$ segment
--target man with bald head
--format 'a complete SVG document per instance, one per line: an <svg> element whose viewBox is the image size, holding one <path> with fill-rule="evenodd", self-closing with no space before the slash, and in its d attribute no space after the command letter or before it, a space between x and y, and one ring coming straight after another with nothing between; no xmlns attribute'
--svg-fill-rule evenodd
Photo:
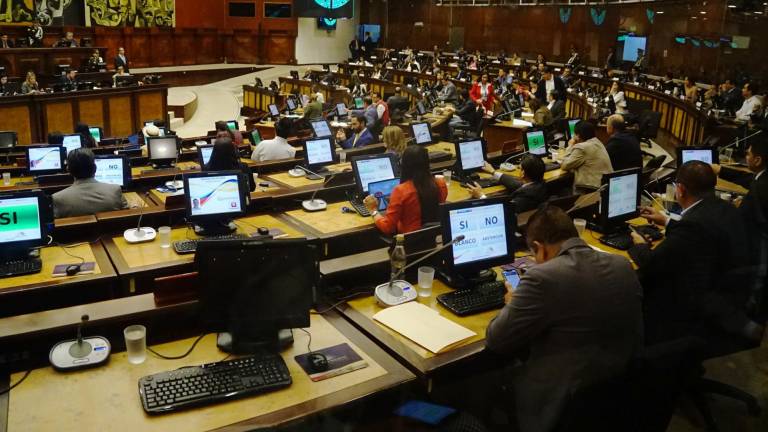
<svg viewBox="0 0 768 432"><path fill-rule="evenodd" d="M623 116L619 114L614 114L607 118L607 132L610 137L606 144L606 149L609 155L614 171L642 167L643 163L639 140L633 133L626 131L626 125Z"/></svg>

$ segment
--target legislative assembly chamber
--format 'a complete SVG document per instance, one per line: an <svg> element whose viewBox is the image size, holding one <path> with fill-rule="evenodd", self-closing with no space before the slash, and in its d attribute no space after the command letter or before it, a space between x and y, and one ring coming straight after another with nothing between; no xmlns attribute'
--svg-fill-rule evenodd
<svg viewBox="0 0 768 432"><path fill-rule="evenodd" d="M0 431L136 431L768 432L768 3L759 0L63 0L0 0Z"/></svg>

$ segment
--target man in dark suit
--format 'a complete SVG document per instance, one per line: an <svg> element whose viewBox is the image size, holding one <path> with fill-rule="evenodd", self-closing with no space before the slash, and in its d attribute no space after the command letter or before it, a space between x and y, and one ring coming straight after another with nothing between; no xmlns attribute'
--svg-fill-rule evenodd
<svg viewBox="0 0 768 432"><path fill-rule="evenodd" d="M377 140L366 126L367 122L366 117L362 115L356 115L351 117L350 126L353 135L347 138L343 130L339 129L336 136L337 143L343 148L347 149L363 147L367 145L376 143Z"/></svg>
<svg viewBox="0 0 768 432"><path fill-rule="evenodd" d="M744 349L750 341L759 340L763 329L747 317L746 308L750 287L749 263L746 234L737 208L715 196L716 177L710 165L699 161L690 161L679 167L676 178L675 196L683 211L679 220L673 220L653 208L643 207L640 213L648 220L666 227L665 239L654 249L639 235L633 234L635 245L628 252L639 268L639 273L644 289L644 313L646 342L652 344L688 337L695 337L707 342L703 358L709 358Z"/></svg>
<svg viewBox="0 0 768 432"><path fill-rule="evenodd" d="M355 37L350 43L349 45L350 57L354 63L355 62L359 59L362 48L361 44L357 37Z"/></svg>
<svg viewBox="0 0 768 432"><path fill-rule="evenodd" d="M557 93L557 91L550 91L547 96L547 106L552 116L552 122L556 121L561 120L565 118L565 102L560 97Z"/></svg>
<svg viewBox="0 0 768 432"><path fill-rule="evenodd" d="M114 60L115 69L117 70L121 65L125 73L130 73L128 65L128 60L125 54L125 49L122 47L118 47L118 54Z"/></svg>
<svg viewBox="0 0 768 432"><path fill-rule="evenodd" d="M642 289L629 261L620 255L602 253L593 249L580 239L572 220L563 210L553 206L546 206L532 215L528 222L526 236L529 248L533 251L537 265L530 268L522 277L516 290L511 290L505 299L506 304L486 329L486 349L506 357L524 358L522 365L509 368L505 381L513 391L519 429L523 432L553 430L567 401L575 392L624 374L632 357L642 348Z"/></svg>
<svg viewBox="0 0 768 432"><path fill-rule="evenodd" d="M70 69L62 76L61 83L64 91L70 91L77 90L77 70L73 68Z"/></svg>
<svg viewBox="0 0 768 432"><path fill-rule="evenodd" d="M9 38L7 34L3 34L0 38L0 49L9 48L14 48L15 46L13 41L9 39Z"/></svg>
<svg viewBox="0 0 768 432"><path fill-rule="evenodd" d="M728 78L722 85L723 89L721 96L722 107L732 113L734 113L743 105L743 98L740 89L738 89L734 83L733 79Z"/></svg>
<svg viewBox="0 0 768 432"><path fill-rule="evenodd" d="M564 83L560 77L554 75L550 67L546 66L543 68L541 80L538 83L535 95L541 102L546 102L548 92L555 90L560 98L564 98L566 93L566 88Z"/></svg>
<svg viewBox="0 0 768 432"><path fill-rule="evenodd" d="M548 196L547 188L544 182L545 165L541 158L530 154L524 156L520 164L522 175L521 179L494 170L492 166L486 161L483 167L483 171L492 174L511 194L511 200L515 205L515 212L521 213L535 209L547 200ZM470 192L473 198L485 198L482 189L479 185L475 184L469 186Z"/></svg>
<svg viewBox="0 0 768 432"><path fill-rule="evenodd" d="M363 55L364 59L369 59L374 53L376 45L373 41L370 32L366 32L365 35L364 40L362 45L364 50Z"/></svg>
<svg viewBox="0 0 768 432"><path fill-rule="evenodd" d="M606 144L606 149L609 155L613 169L616 171L632 168L643 167L643 159L639 141L635 135L630 132L626 131L626 126L624 118L619 114L613 114L606 120L607 132L610 137Z"/></svg>

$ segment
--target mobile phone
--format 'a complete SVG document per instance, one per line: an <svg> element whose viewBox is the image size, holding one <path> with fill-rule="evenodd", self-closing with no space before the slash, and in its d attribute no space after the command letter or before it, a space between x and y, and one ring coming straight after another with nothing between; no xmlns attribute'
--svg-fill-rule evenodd
<svg viewBox="0 0 768 432"><path fill-rule="evenodd" d="M517 271L518 270L513 269L503 270L502 274L506 281L511 285L513 290L516 289L520 281L520 276Z"/></svg>

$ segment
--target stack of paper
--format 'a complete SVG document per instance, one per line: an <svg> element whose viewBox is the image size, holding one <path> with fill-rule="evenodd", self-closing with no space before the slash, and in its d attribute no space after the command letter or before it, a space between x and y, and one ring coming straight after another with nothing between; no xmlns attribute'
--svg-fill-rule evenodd
<svg viewBox="0 0 768 432"><path fill-rule="evenodd" d="M385 309L374 315L373 319L397 332L433 353L439 353L458 343L476 335L476 333L440 315L437 311L417 302L409 302L401 305Z"/></svg>

